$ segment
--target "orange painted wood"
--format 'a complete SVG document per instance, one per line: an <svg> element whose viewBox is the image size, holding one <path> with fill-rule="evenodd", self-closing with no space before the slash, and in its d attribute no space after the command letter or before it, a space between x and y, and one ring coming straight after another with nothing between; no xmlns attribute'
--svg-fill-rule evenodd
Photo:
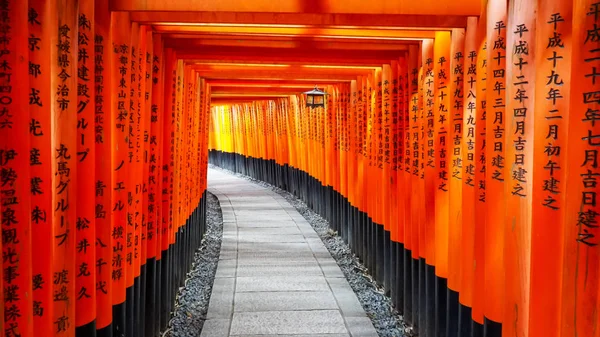
<svg viewBox="0 0 600 337"><path fill-rule="evenodd" d="M450 87L452 83L452 76L450 67L451 59L451 32L437 32L434 44L433 64L434 70L434 103L433 107L434 115L434 142L433 146L435 158L433 165L436 170L433 193L435 198L434 231L435 235L431 234L434 241L434 259L436 276L448 278L448 263L449 203L449 183L451 175L451 153L449 149L452 141L450 124L452 107Z"/></svg>
<svg viewBox="0 0 600 337"><path fill-rule="evenodd" d="M126 279L132 281L132 277L126 275L132 271L128 268L127 255L127 238L132 232L127 221L128 193L130 188L129 173L131 166L129 162L127 137L129 133L130 107L129 101L131 86L131 26L126 13L111 13L112 57L113 66L111 75L111 100L113 112L111 116L113 119L111 127L113 154L113 189L112 222L114 227L112 233L113 245L112 250L113 254L112 258L113 306L125 302L126 294Z"/></svg>
<svg viewBox="0 0 600 337"><path fill-rule="evenodd" d="M314 50L359 50L362 48L366 51L406 51L409 44L415 44L415 40L411 40L407 38L389 39L383 39L379 37L374 37L362 36L359 38L351 38L333 35L281 35L246 34L240 35L226 34L222 34L218 32L202 32L170 31L160 33L164 38L170 40L169 47L180 48L193 52L192 47L208 49L223 47L256 48L280 48L289 50L298 48L309 47ZM420 31L417 35L427 35ZM197 53L198 57L202 57L200 53Z"/></svg>
<svg viewBox="0 0 600 337"><path fill-rule="evenodd" d="M184 113L183 101L184 97L184 77L185 71L183 61L179 58L176 65L175 120L175 126L174 163L173 188L173 229L171 233L170 244L173 245L176 241L176 234L179 230L182 224L183 202L182 182L185 178L182 173L182 164L184 133L183 125Z"/></svg>
<svg viewBox="0 0 600 337"><path fill-rule="evenodd" d="M465 29L454 29L451 36L450 65L449 69L451 82L449 86L450 104L448 117L449 121L449 128L447 136L447 141L449 188L448 254L448 288L457 292L462 290L461 284L462 266L461 260L462 248L462 214L464 210L462 206L462 195L464 175L462 171L464 163L463 154L463 134L465 126L463 124L464 100L465 95L464 90Z"/></svg>
<svg viewBox="0 0 600 337"><path fill-rule="evenodd" d="M424 194L425 208L423 209L424 215L424 222L419 234L420 245L423 249L419 251L425 259L427 264L431 266L435 266L435 239L436 235L435 230L435 213L431 212L426 212L427 209L435 209L435 192L438 186L437 181L438 173L436 168L435 145L435 131L436 117L435 112L437 108L435 102L436 98L435 85L436 78L434 67L436 63L434 51L434 40L424 40L422 47L423 89L423 113L422 126L423 134L422 161L424 176Z"/></svg>
<svg viewBox="0 0 600 337"><path fill-rule="evenodd" d="M476 125L475 156L476 160L475 169L476 198L475 205L474 259L473 263L474 267L474 280L472 314L473 320L480 324L484 324L484 314L487 297L485 284L486 257L485 253L486 237L487 205L486 206L487 188L486 173L489 168L487 160L486 151L487 147L486 138L487 133L486 122L488 114L488 91L487 78L490 73L488 67L487 48L488 44L487 35L487 19L484 12L478 21L476 51L476 55L473 55L477 62L476 69L477 73L476 78Z"/></svg>
<svg viewBox="0 0 600 337"><path fill-rule="evenodd" d="M164 210L162 201L163 181L162 177L163 169L163 124L165 119L164 114L164 89L165 78L164 65L165 55L161 38L157 36L154 39L154 49L151 74L152 82L151 128L150 139L150 158L148 194L149 201L148 234L148 258L155 257L158 262L162 257L162 234L163 223L162 219Z"/></svg>
<svg viewBox="0 0 600 337"><path fill-rule="evenodd" d="M95 172L96 162L94 129L94 117L95 113L94 102L94 40L95 36L94 27L95 18L94 13L95 5L94 0L79 0L78 25L77 92L76 109L77 127L76 152L77 156L76 163L78 172L85 172L85 174L78 174L76 180L77 192L76 212L77 216L76 225L76 307L90 309L77 311L75 324L77 327L92 323L96 318L96 255L95 246L96 240L95 203Z"/></svg>
<svg viewBox="0 0 600 337"><path fill-rule="evenodd" d="M418 259L426 257L425 234L425 224L426 220L424 210L426 206L425 191L425 159L426 155L425 150L425 121L424 98L424 80L425 72L423 64L424 47L422 43L418 53L419 56L417 66L419 70L417 75L418 77L418 108L417 129L418 133L416 137L418 149L417 159L415 163L417 168L418 184L417 192L419 193L417 198L415 198L416 204L415 214L418 214L418 221L414 222L413 235L415 249L413 249L413 258Z"/></svg>
<svg viewBox="0 0 600 337"><path fill-rule="evenodd" d="M504 282L505 278L504 261L504 233L506 202L505 187L509 179L504 171L506 166L505 141L505 112L507 103L506 94L506 63L507 51L506 47L507 25L506 0L493 0L488 3L487 22L487 81L486 100L488 108L486 122L486 203L487 209L484 246L485 244L485 316L496 322L503 322L503 317L505 313L504 298Z"/></svg>
<svg viewBox="0 0 600 337"><path fill-rule="evenodd" d="M271 25L290 25L347 26L412 27L430 27L447 28L462 27L466 26L466 16L454 15L446 15L442 16L428 15L388 14L384 13L368 15L360 14L339 14L311 13L305 12L301 13L267 12L258 13L230 12L186 11L175 12L142 11L131 12L132 20L144 23L191 23L202 22L210 24L223 24L227 23L248 24L254 24L258 22Z"/></svg>
<svg viewBox="0 0 600 337"><path fill-rule="evenodd" d="M164 117L163 121L164 125L162 142L163 146L162 184L161 193L162 206L161 235L162 237L161 252L169 248L171 233L173 226L173 217L172 202L173 184L172 180L173 172L173 158L171 155L173 152L173 138L172 134L175 121L173 117L175 108L174 104L176 76L176 56L172 49L165 49L164 78Z"/></svg>
<svg viewBox="0 0 600 337"><path fill-rule="evenodd" d="M562 280L564 245L564 230L570 226L563 227L566 185L566 169L568 164L565 155L568 132L570 76L566 75L570 72L570 66L565 62L554 64L552 59L555 53L570 60L572 44L561 42L547 48L555 33L566 36L571 34L572 6L572 1L558 1L551 4L537 3L538 17L536 22L535 49L536 81L535 93L533 161L531 239L531 282L529 302L530 310L528 335L560 336L562 293ZM548 94L555 89L562 97L555 100L547 100ZM553 161L560 169L551 172L543 168ZM547 296L550 292L556 296ZM550 131L557 129L555 133Z"/></svg>
<svg viewBox="0 0 600 337"><path fill-rule="evenodd" d="M566 180L565 218L563 228L564 232L564 266L562 272L562 291L561 336L599 335L597 326L599 299L598 289L599 279L599 268L597 215L600 211L596 202L598 190L595 176L598 172L597 165L597 136L600 131L596 112L600 107L598 96L600 89L600 82L595 74L595 66L599 57L600 41L597 36L600 23L599 5L597 1L573 1L572 20L564 22L572 25L571 40L563 39L564 43L572 42L571 63L564 51L557 52L557 65L570 64L570 92L568 138L566 149L566 161L569 165Z"/></svg>
<svg viewBox="0 0 600 337"><path fill-rule="evenodd" d="M140 33L140 27L138 23L131 23L129 61L130 73L130 80L128 102L128 125L125 138L126 146L126 163L130 166L128 178L127 195L126 216L127 233L126 240L126 251L125 260L127 268L126 281L126 288L134 286L135 278L139 277L139 261L137 254L139 247L140 224L139 203L141 202L139 190L142 177L140 155L138 145L140 134L140 120L138 112L139 96L139 84L140 80L139 75Z"/></svg>
<svg viewBox="0 0 600 337"><path fill-rule="evenodd" d="M31 247L40 252L51 252L54 243L51 214L54 206L52 200L54 187L51 178L54 173L52 166L53 151L51 147L53 114L48 112L52 104L52 75L51 71L52 59L49 55L56 50L50 42L57 37L56 20L52 7L56 4L46 1L31 1L28 3L32 19L28 20L29 40L33 43L29 49L29 59L31 63L29 75L29 112L30 122L29 134L30 138L29 161L31 188L30 198L31 202ZM52 254L44 253L32 258L32 312L33 334L41 334L54 330L53 317L53 297L52 288L48 286L53 278ZM4 305L10 307L10 301Z"/></svg>
<svg viewBox="0 0 600 337"><path fill-rule="evenodd" d="M358 124L357 145L359 149L358 164L357 177L365 177L366 171L366 165L367 149L366 145L367 131L367 127L366 123L367 119L366 103L367 105L366 78L360 75L357 82L358 86L357 118ZM364 179L360 179L357 181L356 192L355 192L358 198L357 204L360 211L365 212L367 211L367 202L363 187L365 186Z"/></svg>
<svg viewBox="0 0 600 337"><path fill-rule="evenodd" d="M300 38L305 36L314 37L341 37L353 40L366 38L406 40L413 39L434 38L436 31L428 30L421 30L413 29L409 30L393 29L380 29L373 27L365 27L359 30L351 28L300 27L290 26L279 26L275 27L260 25L245 26L235 25L194 25L188 26L177 24L179 25L160 25L154 26L155 31L160 34L168 33L172 34L183 33L202 35L203 34L209 34L229 36L255 36L268 37L291 36Z"/></svg>
<svg viewBox="0 0 600 337"><path fill-rule="evenodd" d="M352 168L352 153L350 147L350 143L355 132L354 127L355 127L351 107L351 89L348 83L341 88L340 98L340 105L337 116L334 122L333 128L336 135L336 139L334 147L337 151L338 155L337 160L337 168L343 172L339 177L333 171L333 178L339 187L342 194L349 200L354 197L350 185L351 180Z"/></svg>
<svg viewBox="0 0 600 337"><path fill-rule="evenodd" d="M418 234L419 222L420 218L419 213L415 212L421 192L418 188L420 182L419 171L419 140L420 134L418 120L420 115L419 102L419 73L418 75L419 48L415 46L409 49L407 64L406 74L408 82L409 107L408 114L408 133L406 139L406 152L405 171L408 173L406 179L406 189L397 193L407 193L407 191L412 191L413 198L407 198L407 202L404 209L406 214L406 225L404 233L404 244L406 249L410 251L413 258L418 257L418 241L416 238Z"/></svg>
<svg viewBox="0 0 600 337"><path fill-rule="evenodd" d="M142 100L141 108L143 125L142 141L143 145L142 157L143 169L143 180L141 189L144 196L141 207L142 226L141 243L140 262L143 267L147 263L149 244L148 238L150 229L148 225L150 196L149 194L150 156L150 142L152 111L152 70L154 46L152 30L148 27L144 25L145 35L145 47L144 54L140 57L143 64L142 81L144 82L141 90Z"/></svg>
<svg viewBox="0 0 600 337"><path fill-rule="evenodd" d="M357 207L358 199L359 196L356 189L357 181L359 180L357 176L358 172L358 158L359 150L357 137L359 133L358 110L358 80L352 80L350 83L348 101L348 117L345 125L347 125L348 131L346 143L347 149L347 154L346 158L347 162L347 185L349 201L352 206ZM340 120L339 125L340 130L344 125ZM344 164L343 160L340 165Z"/></svg>
<svg viewBox="0 0 600 337"><path fill-rule="evenodd" d="M376 101L375 101L377 93L376 89L377 73L374 71L366 77L366 88L365 93L367 97L366 106L366 123L367 127L366 140L366 153L367 155L365 165L366 176L365 179L365 190L367 195L366 202L366 212L375 224L378 222L377 213L377 203L378 195L375 189L379 182L376 179L376 159L377 139L376 108Z"/></svg>
<svg viewBox="0 0 600 337"><path fill-rule="evenodd" d="M392 72L390 64L384 64L382 68L381 87L381 106L380 110L381 126L382 129L380 138L381 142L379 149L379 160L382 166L381 175L382 197L381 201L382 223L386 231L392 231L391 219L391 192L392 186L391 179L391 159L393 153L392 126L393 113L392 96L393 93Z"/></svg>
<svg viewBox="0 0 600 337"><path fill-rule="evenodd" d="M3 38L0 60L3 66L1 71L0 84L3 88L0 94L0 168L2 179L0 190L2 197L0 208L2 233L3 309L0 327L5 336L18 335L25 337L34 336L32 322L32 257L41 251L32 251L31 223L30 160L30 137L29 133L30 117L28 102L28 95L31 91L27 80L29 52L27 10L27 1L8 1L1 7Z"/></svg>
<svg viewBox="0 0 600 337"><path fill-rule="evenodd" d="M116 11L198 11L221 12L258 12L270 13L274 12L293 13L307 12L311 13L346 14L411 14L426 15L430 14L445 15L478 15L481 3L473 0L469 0L458 3L449 3L442 7L438 6L438 3L432 0L427 0L417 3L404 0L391 3L378 0L367 3L357 0L347 1L342 3L332 0L327 0L317 3L302 3L290 2L276 3L264 0L256 1L240 6L239 2L231 0L223 1L205 1L200 3L192 1L159 0L145 0L117 1L111 0L111 8Z"/></svg>
<svg viewBox="0 0 600 337"><path fill-rule="evenodd" d="M460 257L461 262L460 271L461 275L460 284L459 302L466 307L473 307L473 296L475 285L475 255L475 232L477 224L475 208L477 204L477 193L478 185L476 177L478 165L478 160L476 156L477 142L481 137L477 132L477 75L478 71L477 64L477 31L478 21L476 17L471 17L468 21L464 39L465 46L463 56L463 88L462 93L463 97L462 150L462 170L461 174L462 182L461 220L462 225L460 243L461 248Z"/></svg>
<svg viewBox="0 0 600 337"><path fill-rule="evenodd" d="M96 232L96 240L95 244L96 254L96 308L97 312L96 323L97 329L106 328L112 321L112 289L113 233L114 223L111 219L111 211L114 207L113 190L114 150L112 145L113 119L111 112L114 103L111 91L113 73L111 69L113 62L113 51L110 32L111 18L107 0L95 0L94 19L94 37L93 41L94 51L94 113L96 164L95 196L96 200L95 210Z"/></svg>
<svg viewBox="0 0 600 337"><path fill-rule="evenodd" d="M158 36L152 36L153 43L152 58L149 68L151 83L146 86L151 93L149 137L148 145L149 149L148 158L149 165L148 170L148 207L147 230L147 258L160 260L160 244L161 232L160 230L162 209L161 194L162 148L161 148L163 112L164 99L162 95L164 91L163 85L164 81L163 64L164 57L162 39Z"/></svg>
<svg viewBox="0 0 600 337"><path fill-rule="evenodd" d="M55 9L57 17L58 41L57 46L57 62L52 65L52 87L56 87L57 94L53 96L55 112L53 124L54 137L53 146L54 154L53 169L55 173L55 187L53 199L56 204L53 215L53 232L54 240L53 255L54 275L52 284L53 288L53 320L55 324L53 332L56 336L75 336L76 312L72 301L77 298L76 277L79 272L76 268L76 261L75 256L77 227L76 200L70 197L77 194L77 162L79 157L77 153L77 80L77 49L76 45L78 26L76 1L58 1Z"/></svg>
<svg viewBox="0 0 600 337"><path fill-rule="evenodd" d="M506 214L504 224L504 262L506 278L504 284L505 288L504 299L503 336L510 336L527 334L529 329L529 291L534 285L530 283L531 271L531 216L533 183L533 164L534 160L533 147L535 141L533 136L534 124L536 71L540 68L535 65L536 39L536 19L537 1L519 0L509 3L506 39L507 54L506 63L506 107L505 126L506 130L505 159L505 194Z"/></svg>
<svg viewBox="0 0 600 337"><path fill-rule="evenodd" d="M392 61L390 67L390 76L388 85L390 110L389 114L390 122L389 140L387 152L389 150L389 171L387 175L390 184L388 198L390 201L387 216L391 234L390 239L394 242L403 242L404 211L399 209L400 205L404 206L405 200L403 192L399 194L398 181L400 179L404 180L402 162L404 131L404 108L402 99L404 95L404 76L399 75L402 71L398 61Z"/></svg>

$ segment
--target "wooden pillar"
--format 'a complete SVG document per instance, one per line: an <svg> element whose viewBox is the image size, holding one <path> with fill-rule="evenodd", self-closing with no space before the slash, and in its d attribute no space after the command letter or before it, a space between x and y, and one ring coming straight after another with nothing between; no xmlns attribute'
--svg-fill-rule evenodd
<svg viewBox="0 0 600 337"><path fill-rule="evenodd" d="M487 15L487 81L486 100L488 108L486 122L486 182L486 203L487 209L485 233L485 287L486 299L484 305L484 314L487 319L496 323L502 323L504 314L504 281L505 277L504 268L504 227L506 204L505 185L509 179L504 171L506 162L505 151L505 112L507 103L506 94L506 47L507 25L506 0L495 0L488 2Z"/></svg>
<svg viewBox="0 0 600 337"><path fill-rule="evenodd" d="M561 320L563 256L564 252L564 229L571 227L565 223L564 213L567 171L566 151L569 118L570 76L566 75L570 72L570 64L566 62L554 62L553 57L557 56L571 59L572 42L559 38L571 35L572 1L558 1L546 4L538 1L535 34L534 64L536 68L535 81L535 108L533 112L534 135L533 156L531 239L531 282L529 302L530 309L528 334L532 336L541 336L556 337L561 336ZM546 169L549 165L557 167L551 171ZM550 292L555 296L547 296Z"/></svg>
<svg viewBox="0 0 600 337"><path fill-rule="evenodd" d="M599 262L597 217L600 211L597 201L598 188L596 179L598 172L597 164L600 129L598 118L600 82L597 64L600 59L600 42L599 38L600 16L600 3L592 0L579 0L573 2L572 21L565 18L565 26L572 25L571 39L567 40L567 31L562 42L572 41L572 49L570 67L564 75L567 79L570 70L570 86L569 123L568 130L569 140L566 147L566 162L570 164L565 184L566 188L564 234L564 266L562 272L562 293L561 336L579 336L590 334L591 328L597 325L599 301ZM547 61L562 67L569 64L569 55L559 48L550 48L551 57ZM543 39L544 44L552 44L557 45L559 36L552 35L553 39ZM558 22L557 33L561 33L560 26ZM594 333L598 336L598 329Z"/></svg>
<svg viewBox="0 0 600 337"><path fill-rule="evenodd" d="M53 127L55 132L52 147L54 151L53 167L55 175L56 186L54 197L56 204L53 216L53 233L54 239L53 258L54 262L53 295L54 308L53 312L56 336L74 336L76 323L75 308L71 301L77 298L75 279L78 272L75 264L76 224L77 220L76 211L77 202L72 196L76 195L77 187L77 128L77 49L76 44L78 33L77 10L77 2L70 0L58 1L55 11L58 18L57 63L52 65L53 83L52 87L56 90L54 105L57 112L54 117Z"/></svg>
<svg viewBox="0 0 600 337"><path fill-rule="evenodd" d="M129 184L129 173L131 166L129 162L127 137L129 132L129 124L130 114L129 103L131 80L131 49L130 32L131 28L128 13L116 13L111 13L112 53L112 60L110 93L113 113L111 117L112 121L111 128L113 155L113 184L112 188L113 198L111 221L114 227L111 234L113 239L112 260L113 331L113 335L124 334L126 330L126 278L129 271L127 267L127 237L131 232L127 223L127 211Z"/></svg>
<svg viewBox="0 0 600 337"><path fill-rule="evenodd" d="M464 73L464 47L465 29L453 29L450 56L450 66L449 70L451 75L448 93L450 100L448 117L449 121L447 139L449 189L448 246L448 303L446 324L447 336L454 336L458 333L459 293L462 289L461 281L462 227L462 212L463 168L464 162L462 153L463 149L463 127Z"/></svg>
<svg viewBox="0 0 600 337"><path fill-rule="evenodd" d="M446 336L447 288L448 266L449 197L449 189L451 154L448 150L452 141L450 124L451 116L451 99L450 85L452 84L450 64L452 59L451 52L451 32L436 32L436 37L434 41L433 68L434 96L433 102L434 120L434 141L433 148L435 160L433 164L435 168L434 185L435 208L434 221L434 248L435 282L434 286L435 310L435 324L433 335L440 336Z"/></svg>
<svg viewBox="0 0 600 337"><path fill-rule="evenodd" d="M418 213L412 212L416 207L417 201L419 197L418 154L418 141L419 133L417 120L419 115L418 70L419 47L415 45L409 47L407 57L405 74L406 84L407 107L405 121L405 141L404 183L406 187L398 192L406 195L403 211L405 215L405 223L403 240L405 249L404 258L404 302L403 309L405 319L412 324L416 323L415 311L416 307L414 305L417 292L413 290L418 287L418 283L414 281L416 278L415 265L417 254L415 254L414 240L413 237L419 232L413 228L418 228ZM408 197L409 190L413 196Z"/></svg>
<svg viewBox="0 0 600 337"><path fill-rule="evenodd" d="M478 51L477 38L478 19L471 16L468 20L464 38L463 71L462 93L463 97L462 148L462 170L461 174L462 180L461 225L461 250L460 283L458 329L458 336L470 335L475 281L475 235L477 221L475 209L477 205L477 190L478 186L476 177L479 160L476 156L477 142L481 137L477 132L477 76L478 72L477 55Z"/></svg>
<svg viewBox="0 0 600 337"><path fill-rule="evenodd" d="M487 18L483 14L478 20L476 52L469 54L469 58L476 59L476 125L475 156L476 160L475 169L475 181L476 191L475 212L474 281L472 315L474 323L472 334L478 336L483 335L484 315L486 303L486 288L485 276L487 259L485 254L487 219L487 188L486 173L489 168L486 153L488 147L487 138L487 130L486 125L488 101L488 86L487 79L489 74L487 50L489 43L487 39Z"/></svg>
<svg viewBox="0 0 600 337"><path fill-rule="evenodd" d="M94 336L96 332L96 267L96 251L95 247L96 237L95 204L95 164L94 109L94 26L95 18L94 13L95 5L94 0L83 0L79 2L78 25L77 92L77 139L76 143L77 155L77 171L81 173L77 175L76 206L77 213L76 232L76 308L91 308L87 310L78 310L76 314L76 336Z"/></svg>
<svg viewBox="0 0 600 337"><path fill-rule="evenodd" d="M112 336L112 309L113 283L112 279L113 243L113 233L114 223L111 216L111 211L115 205L113 197L114 179L113 172L115 167L112 135L114 130L112 126L115 119L113 111L114 102L112 93L113 83L113 55L112 38L110 33L111 17L108 7L108 0L95 0L94 21L94 81L94 125L96 160L95 194L96 198L95 212L96 230L96 239L95 243L96 255L96 309L97 313L96 324L98 337Z"/></svg>
<svg viewBox="0 0 600 337"><path fill-rule="evenodd" d="M517 0L511 2L508 9L506 75L506 96L504 102L507 107L505 118L506 137L505 146L505 192L506 214L504 224L504 249L505 283L503 329L503 336L523 335L528 333L529 313L531 234L532 183L534 158L533 149L534 141L533 137L535 106L535 83L536 69L534 65L536 44L535 38L537 1Z"/></svg>
<svg viewBox="0 0 600 337"><path fill-rule="evenodd" d="M0 168L2 179L0 186L1 199L0 210L1 226L2 230L3 312L0 329L3 336L17 336L30 337L34 336L32 321L32 258L44 252L36 249L32 257L31 187L30 136L29 131L31 122L27 95L31 92L27 79L29 55L27 1L3 1L0 11L2 19L0 23L0 85L2 89L0 93ZM72 311L68 311L66 317L74 322ZM45 285L50 286L52 280L48 279ZM48 209L48 221L52 213ZM71 290L66 296L73 295ZM51 176L44 176L48 180Z"/></svg>
<svg viewBox="0 0 600 337"><path fill-rule="evenodd" d="M29 133L31 144L29 155L31 190L31 249L41 252L32 261L32 318L34 334L42 334L54 330L53 311L53 292L49 285L53 279L52 254L47 253L52 251L53 244L51 215L54 206L52 200L54 187L51 178L54 172L51 165L54 152L50 145L52 140L52 128L53 116L51 107L54 105L52 101L52 75L51 70L52 60L51 56L55 50L50 41L57 39L56 19L52 9L56 4L51 1L29 1L28 23L29 33L28 37L29 47L29 107L30 121ZM10 302L6 301L5 306L10 307Z"/></svg>

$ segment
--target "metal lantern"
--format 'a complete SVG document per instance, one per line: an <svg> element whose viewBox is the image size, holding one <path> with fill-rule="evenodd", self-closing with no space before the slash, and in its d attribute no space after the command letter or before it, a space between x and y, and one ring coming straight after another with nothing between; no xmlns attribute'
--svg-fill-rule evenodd
<svg viewBox="0 0 600 337"><path fill-rule="evenodd" d="M325 106L325 98L326 92L319 90L316 85L313 90L305 92L306 96L307 94L306 106L310 108L323 107Z"/></svg>

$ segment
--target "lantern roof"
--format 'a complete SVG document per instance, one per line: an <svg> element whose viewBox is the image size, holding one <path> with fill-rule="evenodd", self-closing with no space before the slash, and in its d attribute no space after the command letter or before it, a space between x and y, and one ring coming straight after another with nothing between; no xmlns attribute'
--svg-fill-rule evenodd
<svg viewBox="0 0 600 337"><path fill-rule="evenodd" d="M314 89L310 91L304 92L304 94L311 95L326 95L328 94L320 90L315 86L315 88Z"/></svg>

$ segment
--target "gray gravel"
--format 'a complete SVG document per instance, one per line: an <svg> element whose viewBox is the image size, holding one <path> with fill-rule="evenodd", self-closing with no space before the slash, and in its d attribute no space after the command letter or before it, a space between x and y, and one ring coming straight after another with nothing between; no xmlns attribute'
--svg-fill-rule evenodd
<svg viewBox="0 0 600 337"><path fill-rule="evenodd" d="M313 211L303 202L290 193L279 188L259 180L212 165L208 165L212 168L227 172L236 176L253 182L270 189L282 196L306 219L315 230L341 269L358 298L367 315L371 320L380 337L412 337L416 336L412 328L405 323L402 317L394 307L390 298L384 295L383 287L375 282L365 266L361 264L358 258L353 254L348 246L339 235L329 227L329 222Z"/></svg>
<svg viewBox="0 0 600 337"><path fill-rule="evenodd" d="M184 287L180 288L176 298L175 308L167 329L161 336L186 337L199 336L205 321L211 293L220 253L223 229L223 218L218 198L207 191L207 231L202 241L200 248L196 251L192 267L187 276Z"/></svg>

